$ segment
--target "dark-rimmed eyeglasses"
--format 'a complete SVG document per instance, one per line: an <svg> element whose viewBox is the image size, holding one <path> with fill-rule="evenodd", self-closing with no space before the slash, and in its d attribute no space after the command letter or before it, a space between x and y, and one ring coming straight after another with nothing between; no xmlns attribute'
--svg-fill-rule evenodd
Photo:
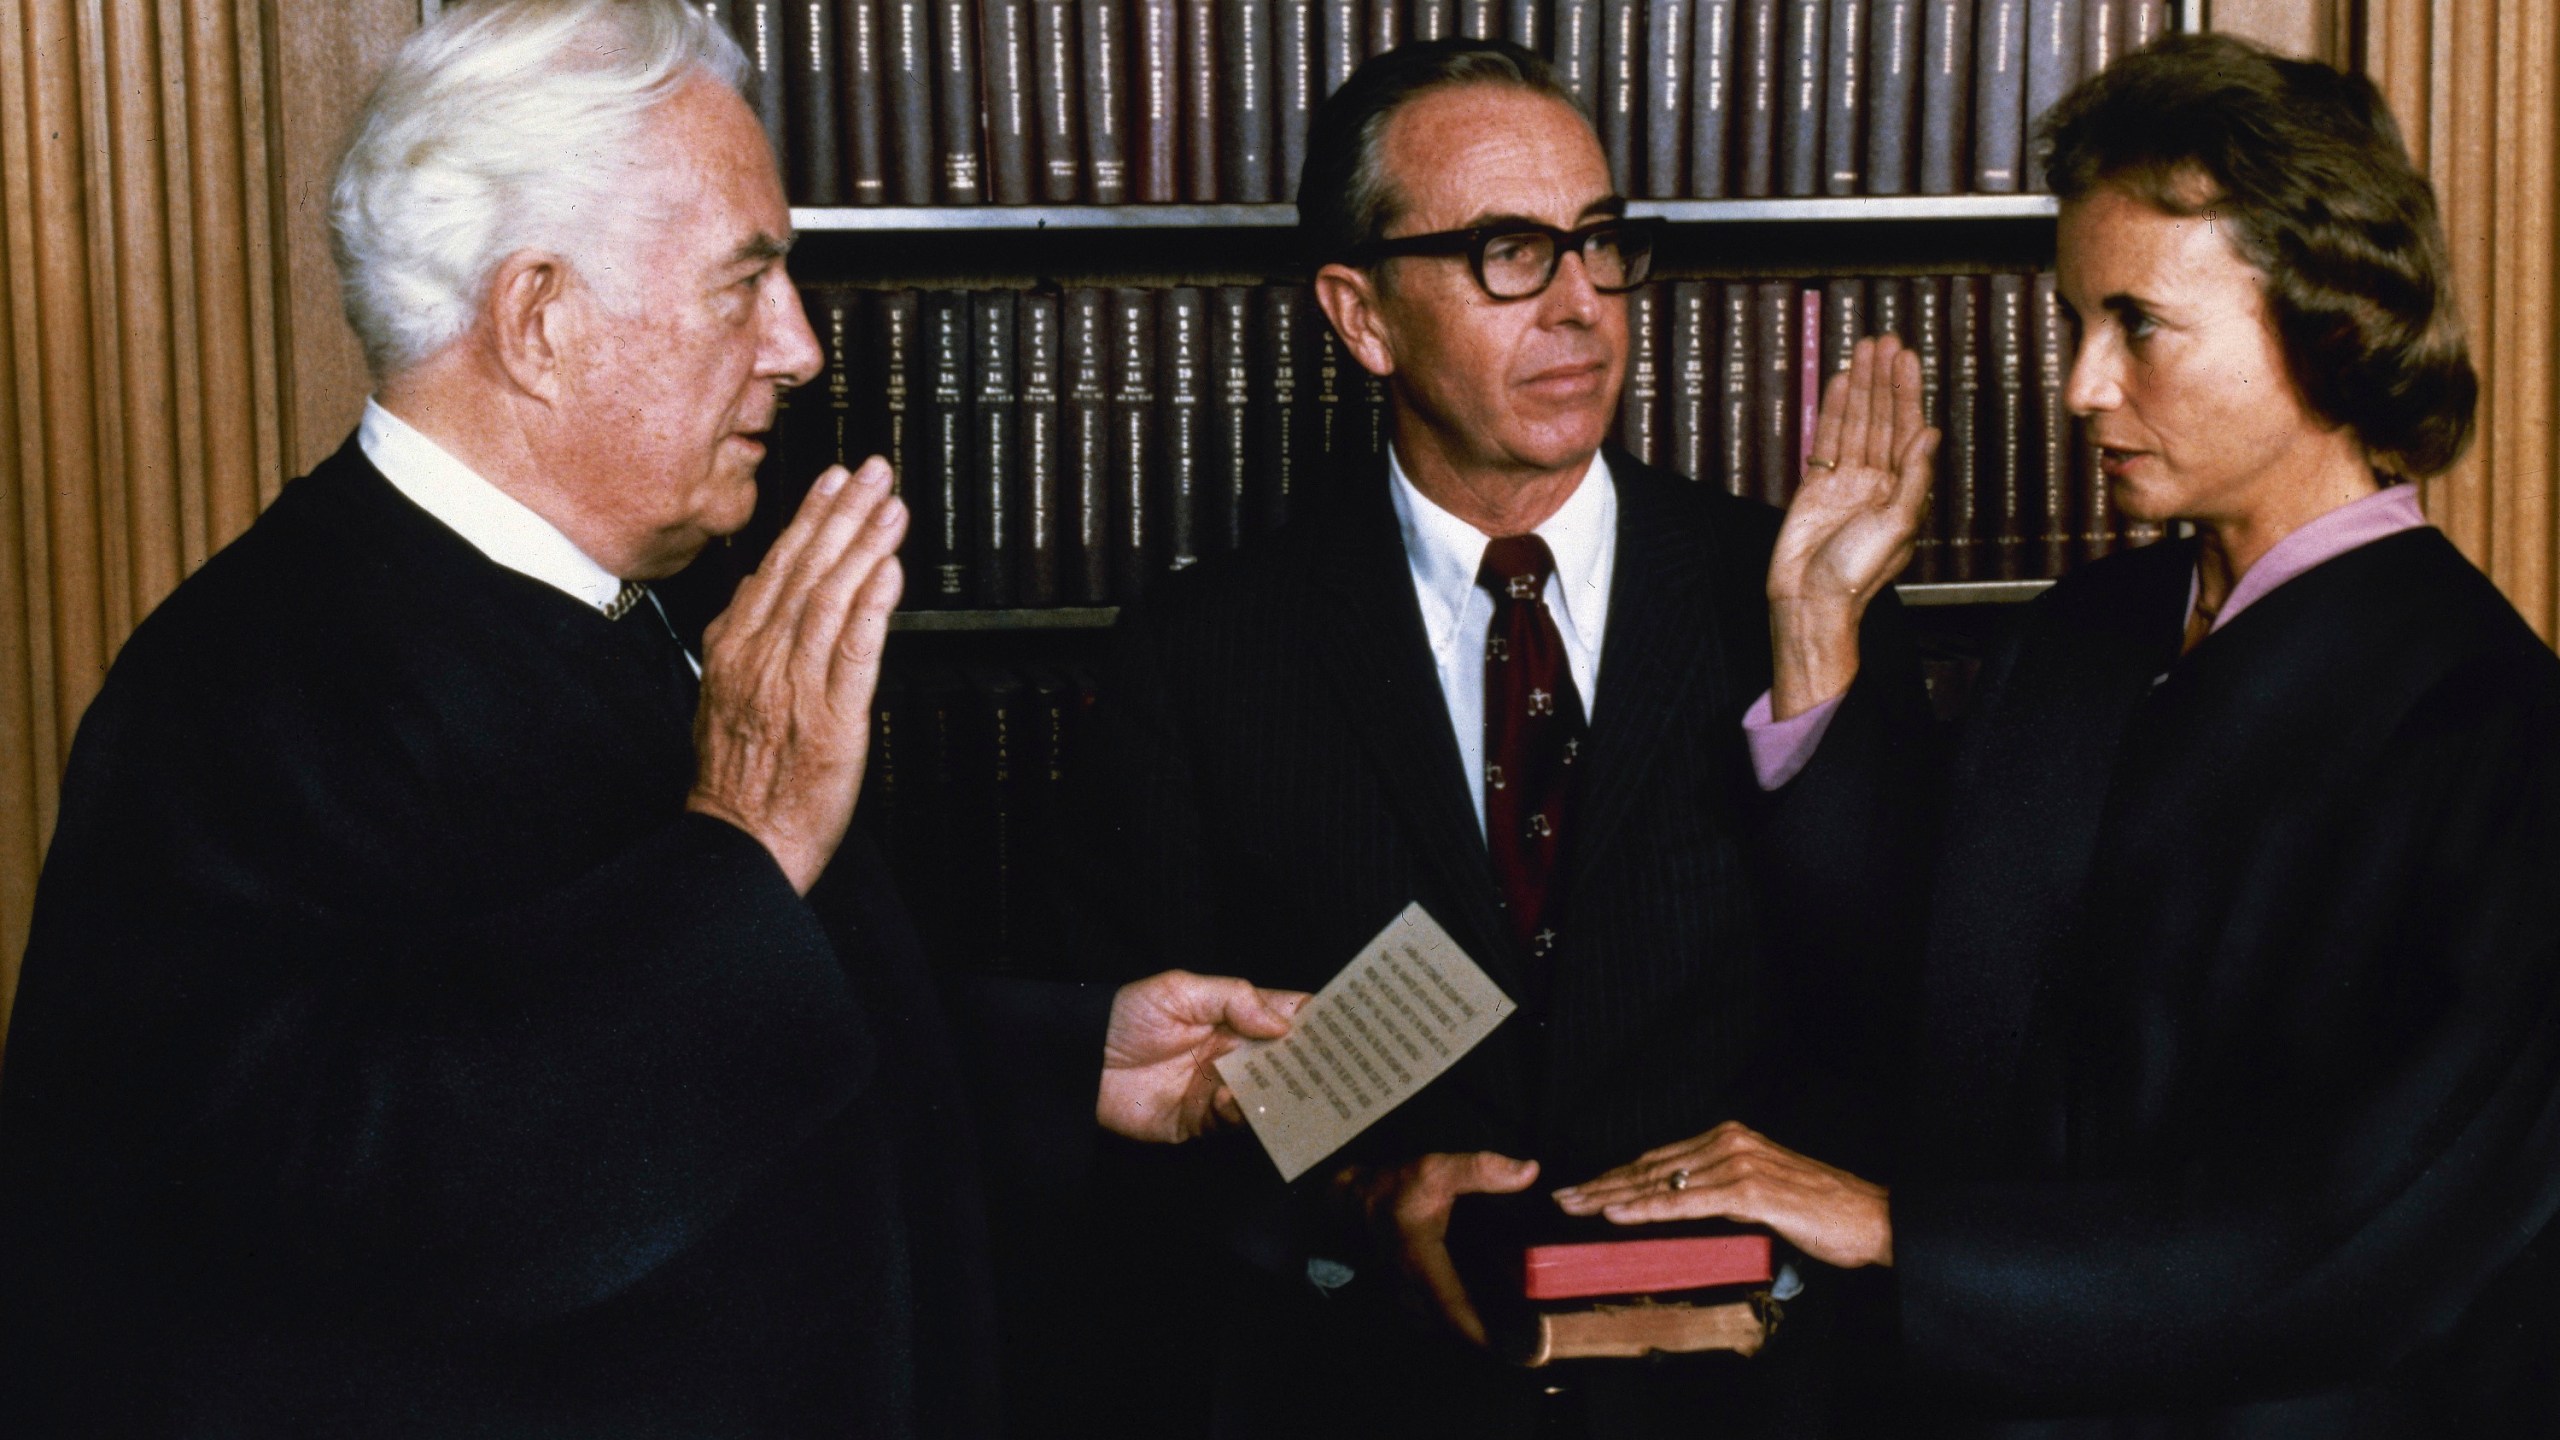
<svg viewBox="0 0 2560 1440"><path fill-rule="evenodd" d="M1529 221L1507 221L1478 227L1379 240L1355 248L1346 259L1356 265L1399 256L1466 255L1477 282L1490 297L1504 301L1526 299L1542 293L1552 282L1565 253L1579 253L1592 288L1601 293L1622 293L1643 284L1649 273L1652 253L1662 222L1657 218L1611 217L1568 231Z"/></svg>

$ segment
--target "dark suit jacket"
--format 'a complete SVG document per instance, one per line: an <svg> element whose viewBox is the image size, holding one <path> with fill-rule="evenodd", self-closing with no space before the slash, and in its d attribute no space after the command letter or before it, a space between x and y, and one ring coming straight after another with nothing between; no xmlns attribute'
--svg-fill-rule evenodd
<svg viewBox="0 0 2560 1440"><path fill-rule="evenodd" d="M1524 1008L1443 1078L1358 1139L1342 1159L1390 1163L1433 1151L1492 1150L1543 1161L1549 1185L1576 1179L1736 1116L1809 1151L1867 1164L1887 1043L1869 1023L1886 1004L1894 954L1850 945L1849 932L1907 916L1908 869L1896 867L1919 757L1900 754L1925 727L1917 678L1889 600L1877 611L1872 658L1809 769L1774 797L1757 790L1738 722L1771 677L1764 581L1778 514L1612 454L1621 512L1612 600L1570 850L1565 922L1549 988L1535 987L1504 921L1415 598L1382 464L1352 476L1268 544L1175 576L1123 623L1122 655L1102 710L1118 827L1093 847L1135 971L1170 962L1241 972L1263 983L1315 990L1407 903L1419 900ZM1331 1404L1344 1365L1378 1381L1370 1402L1456 1429L1525 1423L1519 1382L1476 1356L1444 1355L1395 1324L1353 1323L1343 1297L1286 1336L1236 1339L1220 1419L1284 1432ZM1260 1271L1247 1312L1323 1305L1305 1279L1307 1256L1343 1250L1247 1141L1226 1147L1230 1245Z"/></svg>
<svg viewBox="0 0 2560 1440"><path fill-rule="evenodd" d="M350 443L174 594L132 637L81 727L36 908L0 1109L0 1432L38 1435L976 1435L997 1425L982 1191L939 996L877 860L856 840L805 903L752 837L680 808L692 778L692 677L649 615L618 622L488 560L394 491ZM1098 1015L1072 1005L1040 1042L1006 1048L1019 1092L1060 1096L1060 1127L1090 1129Z"/></svg>

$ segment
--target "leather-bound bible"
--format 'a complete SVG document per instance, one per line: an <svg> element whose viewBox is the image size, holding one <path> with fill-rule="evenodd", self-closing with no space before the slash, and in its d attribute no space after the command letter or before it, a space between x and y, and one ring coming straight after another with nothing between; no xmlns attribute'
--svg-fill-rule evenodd
<svg viewBox="0 0 2560 1440"><path fill-rule="evenodd" d="M1744 198L1766 198L1777 194L1778 135L1784 100L1784 0L1738 0L1738 71L1736 103L1740 106L1740 123L1734 164L1739 176L1739 194Z"/></svg>
<svg viewBox="0 0 2560 1440"><path fill-rule="evenodd" d="M1113 330L1108 298L1103 289L1079 287L1066 290L1061 299L1063 401L1061 405L1064 506L1062 570L1065 598L1072 604L1099 605L1111 600L1111 465L1115 436L1111 408Z"/></svg>
<svg viewBox="0 0 2560 1440"><path fill-rule="evenodd" d="M1179 285L1158 292L1160 430L1162 457L1156 494L1161 499L1158 556L1164 570L1182 570L1196 563L1202 554L1202 500L1213 457L1209 448L1210 398L1207 306L1201 288Z"/></svg>
<svg viewBox="0 0 2560 1440"><path fill-rule="evenodd" d="M1014 604L1020 525L1017 508L1021 448L1018 427L1015 291L995 289L972 292L973 563L975 604L983 608L1006 608Z"/></svg>
<svg viewBox="0 0 2560 1440"><path fill-rule="evenodd" d="M1506 0L1504 7L1503 34L1510 42L1536 53L1545 53L1548 42L1548 0Z"/></svg>
<svg viewBox="0 0 2560 1440"><path fill-rule="evenodd" d="M733 0L731 27L747 59L749 72L747 95L765 131L772 151L786 178L796 184L800 176L792 156L789 62L786 9L791 0Z"/></svg>
<svg viewBox="0 0 2560 1440"><path fill-rule="evenodd" d="M1034 607L1058 605L1062 593L1060 565L1064 452L1062 437L1061 386L1063 355L1059 296L1053 292L1026 292L1016 302L1016 355L1019 377L1016 425L1019 449L1016 524L1019 540L1015 603Z"/></svg>
<svg viewBox="0 0 2560 1440"><path fill-rule="evenodd" d="M1457 14L1456 0L1411 0L1411 12L1407 40L1422 41L1448 38L1456 32Z"/></svg>
<svg viewBox="0 0 2560 1440"><path fill-rule="evenodd" d="M1778 119L1778 176L1782 195L1805 198L1824 193L1822 127L1827 105L1823 79L1828 41L1828 0L1785 0L1781 60L1781 107Z"/></svg>
<svg viewBox="0 0 2560 1440"><path fill-rule="evenodd" d="M1714 458L1713 366L1716 312L1715 285L1710 281L1684 280L1669 284L1667 357L1664 388L1667 402L1667 467L1696 481L1710 477Z"/></svg>
<svg viewBox="0 0 2560 1440"><path fill-rule="evenodd" d="M1119 204L1129 200L1127 134L1128 28L1121 0L1079 0L1078 27L1084 154L1092 201L1098 204Z"/></svg>
<svg viewBox="0 0 2560 1440"><path fill-rule="evenodd" d="M1320 0L1322 7L1322 41L1323 95L1329 95L1341 86L1366 58L1365 8L1362 0Z"/></svg>
<svg viewBox="0 0 2560 1440"><path fill-rule="evenodd" d="M1155 292L1137 287L1115 287L1110 293L1112 387L1110 405L1111 440L1110 575L1113 598L1124 606L1142 598L1152 573L1157 519L1149 500L1158 483L1158 410L1156 392L1157 353Z"/></svg>
<svg viewBox="0 0 2560 1440"><path fill-rule="evenodd" d="M1691 0L1690 72L1692 79L1689 115L1687 196L1705 199L1725 198L1733 192L1730 168L1736 88L1735 0Z"/></svg>
<svg viewBox="0 0 2560 1440"><path fill-rule="evenodd" d="M841 114L841 137L844 153L846 203L865 206L885 204L889 197L883 37L878 0L834 0L844 73Z"/></svg>
<svg viewBox="0 0 2560 1440"><path fill-rule="evenodd" d="M1990 478L1982 499L1984 528L1990 552L1990 579L2011 580L2028 576L2029 499L2027 489L2031 439L2031 392L2028 379L2030 286L2025 275L2007 273L1990 276L1986 285L1990 420L1984 440Z"/></svg>
<svg viewBox="0 0 2560 1440"><path fill-rule="evenodd" d="M1294 498L1313 472L1315 452L1310 449L1301 382L1305 335L1314 306L1302 287L1286 283L1262 286L1257 290L1252 376L1256 383L1253 430L1256 435L1248 533L1255 536L1271 533L1287 522Z"/></svg>
<svg viewBox="0 0 2560 1440"><path fill-rule="evenodd" d="M940 200L946 204L977 204L986 200L975 20L971 0L932 0L936 120L935 134L940 148Z"/></svg>
<svg viewBox="0 0 2560 1440"><path fill-rule="evenodd" d="M1183 199L1198 205L1222 200L1220 155L1226 141L1219 68L1220 29L1230 19L1219 0L1180 0L1179 12L1181 76L1177 83Z"/></svg>
<svg viewBox="0 0 2560 1440"><path fill-rule="evenodd" d="M2028 0L2027 53L2024 86L2025 137L2032 137L2037 122L2063 96L2076 80L2083 53L2083 0ZM2020 190L2041 191L2047 189L2041 158L2022 140Z"/></svg>
<svg viewBox="0 0 2560 1440"><path fill-rule="evenodd" d="M1294 202L1306 155L1308 123L1321 91L1323 58L1320 0L1271 0L1273 41L1270 66L1272 78L1273 184L1270 199L1283 203Z"/></svg>
<svg viewBox="0 0 2560 1440"><path fill-rule="evenodd" d="M1602 123L1603 0L1554 0L1553 11L1551 61L1578 105L1597 123Z"/></svg>
<svg viewBox="0 0 2560 1440"><path fill-rule="evenodd" d="M928 291L922 303L922 342L929 381L924 400L918 471L906 497L914 513L910 541L919 563L909 568L920 607L957 608L968 606L975 594L972 564L976 554L970 513L972 462L975 452L970 364L973 334L970 295L961 291Z"/></svg>
<svg viewBox="0 0 2560 1440"><path fill-rule="evenodd" d="M1602 0L1602 54L1599 81L1601 138L1611 167L1613 188L1621 195L1636 195L1644 160L1644 101L1645 33L1643 0Z"/></svg>
<svg viewBox="0 0 2560 1440"><path fill-rule="evenodd" d="M1716 387L1718 453L1715 480L1727 493L1742 498L1758 493L1753 398L1756 372L1753 353L1754 287L1750 281L1720 281L1716 287L1719 307Z"/></svg>
<svg viewBox="0 0 2560 1440"><path fill-rule="evenodd" d="M1181 199L1179 82L1180 72L1178 0L1132 0L1129 116L1130 198L1139 203L1174 204Z"/></svg>
<svg viewBox="0 0 2560 1440"><path fill-rule="evenodd" d="M1987 578L1981 499L1986 466L1983 448L1985 337L1982 276L1954 275L1947 280L1945 367L1946 371L1944 438L1938 459L1939 483L1935 509L1945 549L1945 579L1962 582Z"/></svg>
<svg viewBox="0 0 2560 1440"><path fill-rule="evenodd" d="M1971 173L1974 0L1924 0L1920 82L1919 128L1916 139L1919 192L1936 195L1957 193L1967 188Z"/></svg>
<svg viewBox="0 0 2560 1440"><path fill-rule="evenodd" d="M935 203L940 179L935 152L934 59L929 0L881 0L883 89L888 116L890 193L898 205L925 206Z"/></svg>
<svg viewBox="0 0 2560 1440"><path fill-rule="evenodd" d="M1829 0L1824 88L1823 155L1823 193L1832 196L1855 196L1865 190L1867 84L1865 73L1868 0Z"/></svg>
<svg viewBox="0 0 2560 1440"><path fill-rule="evenodd" d="M1759 498L1772 505L1784 507L1792 497L1798 473L1796 398L1798 370L1797 328L1800 310L1796 281L1780 279L1759 282L1754 288L1752 327L1754 444Z"/></svg>
<svg viewBox="0 0 2560 1440"><path fill-rule="evenodd" d="M980 27L980 61L983 72L984 131L987 150L987 191L996 204L1029 205L1034 198L1035 96L1032 0L978 0Z"/></svg>
<svg viewBox="0 0 2560 1440"><path fill-rule="evenodd" d="M2071 328L2059 298L2055 275L2049 271L2034 275L2031 285L2031 317L2035 382L2034 467L2040 503L2036 508L2037 576L2056 579L2070 566L2080 541L2081 522L2075 460L2075 427L2064 403L2065 378L2070 364Z"/></svg>
<svg viewBox="0 0 2560 1440"><path fill-rule="evenodd" d="M1204 542L1211 550L1239 549L1249 532L1255 450L1264 441L1257 431L1250 359L1255 346L1253 289L1244 285L1227 285L1208 290L1209 403Z"/></svg>
<svg viewBox="0 0 2560 1440"><path fill-rule="evenodd" d="M1628 350L1625 381L1620 398L1617 439L1620 447L1648 465L1661 463L1664 450L1662 430L1661 365L1665 326L1663 285L1657 283L1640 286L1626 296L1626 326Z"/></svg>
<svg viewBox="0 0 2560 1440"><path fill-rule="evenodd" d="M1601 1217L1565 1217L1539 1194L1523 1196L1463 1195L1452 1210L1448 1233L1449 1252L1487 1330L1489 1348L1513 1364L1537 1367L1560 1361L1637 1360L1656 1355L1727 1351L1746 1356L1758 1353L1778 1325L1781 1307L1771 1298L1778 1274L1776 1245L1768 1232L1714 1220L1620 1227Z"/></svg>
<svg viewBox="0 0 2560 1440"><path fill-rule="evenodd" d="M1645 135L1642 194L1660 199L1685 196L1690 107L1694 86L1691 73L1691 0L1650 0L1645 9L1647 31L1643 54L1643 131Z"/></svg>
<svg viewBox="0 0 2560 1440"><path fill-rule="evenodd" d="M1035 160L1038 197L1044 204L1070 204L1082 197L1084 169L1080 117L1083 100L1076 20L1076 0L1033 0L1034 107L1038 142Z"/></svg>
<svg viewBox="0 0 2560 1440"><path fill-rule="evenodd" d="M1275 51L1271 0L1229 0L1219 15L1220 74L1222 79L1217 116L1220 144L1219 173L1223 183L1223 199L1230 203L1259 204L1275 201L1273 168Z"/></svg>
<svg viewBox="0 0 2560 1440"><path fill-rule="evenodd" d="M1975 37L1974 128L1974 189L1991 193L2013 193L2023 188L2027 0L1980 0Z"/></svg>
<svg viewBox="0 0 2560 1440"><path fill-rule="evenodd" d="M1460 0L1456 7L1458 33L1466 38L1483 40L1500 39L1503 34L1503 0Z"/></svg>
<svg viewBox="0 0 2560 1440"><path fill-rule="evenodd" d="M1868 14L1866 194L1897 195L1910 193L1915 186L1914 139L1918 130L1921 89L1923 0L1872 0Z"/></svg>
<svg viewBox="0 0 2560 1440"><path fill-rule="evenodd" d="M784 0L782 7L782 49L779 78L785 91L787 179L789 192L802 204L837 207L845 203L844 158L840 137L838 46L833 0ZM761 71L757 83L766 83Z"/></svg>

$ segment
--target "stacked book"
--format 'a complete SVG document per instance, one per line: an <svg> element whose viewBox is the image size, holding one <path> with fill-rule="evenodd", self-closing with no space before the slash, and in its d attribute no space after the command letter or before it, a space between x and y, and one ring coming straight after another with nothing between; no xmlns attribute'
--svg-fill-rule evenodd
<svg viewBox="0 0 2560 1440"><path fill-rule="evenodd" d="M1661 199L1994 193L2037 189L2028 125L2080 78L2171 28L2170 0L697 0L733 29L755 70L754 92L797 205L1261 204L1293 200L1311 109L1368 57L1409 40L1454 35L1508 39L1546 55L1598 127L1622 193Z"/></svg>

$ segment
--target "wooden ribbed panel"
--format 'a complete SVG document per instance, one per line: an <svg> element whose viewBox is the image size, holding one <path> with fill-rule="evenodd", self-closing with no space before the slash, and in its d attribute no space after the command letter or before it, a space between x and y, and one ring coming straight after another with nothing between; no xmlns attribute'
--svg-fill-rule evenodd
<svg viewBox="0 0 2560 1440"><path fill-rule="evenodd" d="M2428 485L2428 512L2500 585L2547 641L2560 633L2560 530L2551 493L2560 464L2554 431L2554 276L2560 205L2555 199L2555 145L2560 145L2560 94L2554 94L2555 66L2560 66L2560 0L2471 0L2367 0L2361 61L2394 108L2444 207L2458 286L2483 387L2479 443L2455 470Z"/></svg>
<svg viewBox="0 0 2560 1440"><path fill-rule="evenodd" d="M258 0L16 0L0 9L0 251L8 296L0 321L0 707L0 1023L4 1023L43 843L51 828L57 778L79 718L123 637L183 576L252 520L282 477L281 363L291 349L279 326L268 63Z"/></svg>

